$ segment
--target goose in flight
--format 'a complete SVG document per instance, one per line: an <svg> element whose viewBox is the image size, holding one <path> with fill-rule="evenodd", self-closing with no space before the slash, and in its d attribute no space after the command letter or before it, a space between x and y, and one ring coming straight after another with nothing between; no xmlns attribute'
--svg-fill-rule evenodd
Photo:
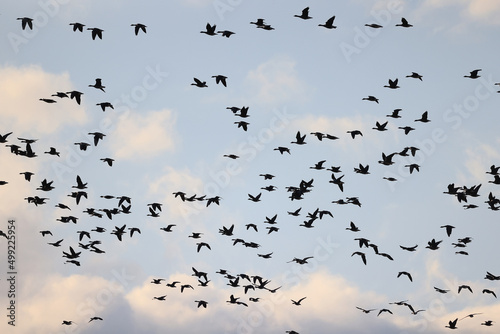
<svg viewBox="0 0 500 334"><path fill-rule="evenodd" d="M108 166L112 167L114 160L115 159L109 158L101 158L100 160L107 163L108 165Z"/></svg>
<svg viewBox="0 0 500 334"><path fill-rule="evenodd" d="M365 24L365 26L376 29L381 28L382 28L384 27L380 25L375 23L370 23L372 24Z"/></svg>
<svg viewBox="0 0 500 334"><path fill-rule="evenodd" d="M381 124L377 121L376 120L376 125L372 129L379 131L387 131L387 128L386 127L388 123L388 121L385 122Z"/></svg>
<svg viewBox="0 0 500 334"><path fill-rule="evenodd" d="M411 247L409 247L401 246L400 244L400 248L404 250L412 252L416 251L416 248L419 246L417 245Z"/></svg>
<svg viewBox="0 0 500 334"><path fill-rule="evenodd" d="M193 85L197 87L203 88L204 87L209 87L207 86L205 81L202 82L202 81L195 77L196 78L193 78L195 82L190 84Z"/></svg>
<svg viewBox="0 0 500 334"><path fill-rule="evenodd" d="M347 131L348 134L349 132L352 138L352 139L356 139L354 138L358 135L363 136L362 132L359 130L350 130L352 131Z"/></svg>
<svg viewBox="0 0 500 334"><path fill-rule="evenodd" d="M166 295L161 295L163 296L153 297L153 301L155 299L161 301L165 301L165 298L168 296Z"/></svg>
<svg viewBox="0 0 500 334"><path fill-rule="evenodd" d="M101 141L106 135L102 133L98 132L90 132L92 133L88 133L88 134L93 136L94 140L94 145L97 146L100 139Z"/></svg>
<svg viewBox="0 0 500 334"><path fill-rule="evenodd" d="M55 92L57 93L50 95L52 96L62 98L67 98L69 97L66 93L62 92Z"/></svg>
<svg viewBox="0 0 500 334"><path fill-rule="evenodd" d="M299 301L292 300L290 301L294 304L292 305L300 306L302 301L308 297L304 297L298 300Z"/></svg>
<svg viewBox="0 0 500 334"><path fill-rule="evenodd" d="M360 307L356 306L356 308L362 311L363 313L367 314L371 312L377 310L375 309L364 309Z"/></svg>
<svg viewBox="0 0 500 334"><path fill-rule="evenodd" d="M411 274L405 271L402 271L398 273L397 278L398 278L402 275L406 275L411 282L413 281L412 278Z"/></svg>
<svg viewBox="0 0 500 334"><path fill-rule="evenodd" d="M324 24L318 24L318 26L320 26L324 27L328 29L334 29L338 27L334 25L333 26L334 19L335 21L335 16L333 16L327 20Z"/></svg>
<svg viewBox="0 0 500 334"><path fill-rule="evenodd" d="M417 122L417 121L425 123L430 122L430 120L428 118L428 111L425 111L422 115L420 119L416 119L415 122Z"/></svg>
<svg viewBox="0 0 500 334"><path fill-rule="evenodd" d="M195 301L197 304L197 308L204 307L202 308L207 308L207 306L208 302L203 300L195 300Z"/></svg>
<svg viewBox="0 0 500 334"><path fill-rule="evenodd" d="M73 321L71 321L63 320L62 325L68 325L77 324Z"/></svg>
<svg viewBox="0 0 500 334"><path fill-rule="evenodd" d="M390 309L382 308L384 309L380 309L377 315L378 317L381 313L386 312L392 314L393 314L392 311L388 310Z"/></svg>
<svg viewBox="0 0 500 334"><path fill-rule="evenodd" d="M8 132L10 133L6 133L5 135L1 135L0 133L0 143L7 143L8 141L7 142L7 137L12 134L12 132Z"/></svg>
<svg viewBox="0 0 500 334"><path fill-rule="evenodd" d="M103 112L104 112L107 107L112 108L110 109L114 109L114 106L109 102L103 102L95 104L99 106L100 106Z"/></svg>
<svg viewBox="0 0 500 334"><path fill-rule="evenodd" d="M21 20L22 28L24 31L26 28L27 25L31 31L33 28L33 19L28 17L23 17L21 18L17 18L17 20Z"/></svg>
<svg viewBox="0 0 500 334"><path fill-rule="evenodd" d="M83 32L83 27L86 25L76 22L68 24L72 26L73 26L73 31L76 32L77 30L81 32Z"/></svg>
<svg viewBox="0 0 500 334"><path fill-rule="evenodd" d="M97 320L101 320L102 322L103 318L96 316L92 317L91 317L89 321L90 322Z"/></svg>
<svg viewBox="0 0 500 334"><path fill-rule="evenodd" d="M400 129L404 130L405 135L407 135L412 131L416 129L409 126L404 126L406 127L398 127L398 129Z"/></svg>
<svg viewBox="0 0 500 334"><path fill-rule="evenodd" d="M454 319L456 320L451 321L451 320L449 321L447 326L445 326L446 328L453 329L457 329L456 324L457 324L458 318Z"/></svg>
<svg viewBox="0 0 500 334"><path fill-rule="evenodd" d="M260 194L254 196L250 194L248 194L248 198L249 196L248 200L250 200L254 202L259 202L260 200L260 196L261 198L262 193L258 193Z"/></svg>
<svg viewBox="0 0 500 334"><path fill-rule="evenodd" d="M102 34L103 30L98 28L87 28L87 30L91 30L92 40L95 40L96 36L97 37L102 40Z"/></svg>
<svg viewBox="0 0 500 334"><path fill-rule="evenodd" d="M294 141L290 142L298 145L301 145L306 144L305 139L306 135L304 133L303 137L300 132L299 130L296 134L296 141Z"/></svg>
<svg viewBox="0 0 500 334"><path fill-rule="evenodd" d="M289 148L283 147L279 146L281 147L274 148L273 150L277 150L278 151L282 154L285 152L288 152L286 153L291 154Z"/></svg>
<svg viewBox="0 0 500 334"><path fill-rule="evenodd" d="M360 162L359 167L359 168L354 167L354 172L359 174L363 174L365 175L370 174L369 171L369 165L363 166Z"/></svg>
<svg viewBox="0 0 500 334"><path fill-rule="evenodd" d="M395 89L400 88L398 85L398 80L397 78L394 80L389 79L388 81L388 85L384 85L385 88Z"/></svg>
<svg viewBox="0 0 500 334"><path fill-rule="evenodd" d="M200 33L203 33L210 36L214 36L217 35L217 32L215 31L216 27L216 25L213 25L213 26L208 23L207 23L205 31L200 31Z"/></svg>
<svg viewBox="0 0 500 334"><path fill-rule="evenodd" d="M451 225L443 225L439 227L441 228L445 228L446 230L447 236L450 237L452 232L452 231L455 227Z"/></svg>
<svg viewBox="0 0 500 334"><path fill-rule="evenodd" d="M75 100L79 106L81 102L81 95L83 95L83 93L78 91L70 91L72 92L67 92L65 93L70 94L70 99L75 99Z"/></svg>
<svg viewBox="0 0 500 334"><path fill-rule="evenodd" d="M403 17L402 19L401 17L401 22L400 24L396 24L396 26L400 26L406 28L413 27L413 25L409 24L407 20Z"/></svg>
<svg viewBox="0 0 500 334"><path fill-rule="evenodd" d="M237 126L239 129L240 127L243 128L244 131L247 131L249 123L245 121L238 121L233 123L238 125Z"/></svg>
<svg viewBox="0 0 500 334"><path fill-rule="evenodd" d="M422 78L423 76L415 72L410 73L412 74L405 76L408 78L415 78L421 80L419 81L423 81Z"/></svg>
<svg viewBox="0 0 500 334"><path fill-rule="evenodd" d="M439 245L442 241L443 240L437 241L434 239L432 239L432 240L428 242L428 246L425 247L428 248L432 250L436 250L439 249Z"/></svg>
<svg viewBox="0 0 500 334"><path fill-rule="evenodd" d="M236 33L233 32L228 30L224 30L222 31L217 31L217 33L220 33L222 37L224 37L228 38L232 35Z"/></svg>
<svg viewBox="0 0 500 334"><path fill-rule="evenodd" d="M497 297L494 291L487 289L483 289L482 292L483 294L486 293L493 295L496 299Z"/></svg>
<svg viewBox="0 0 500 334"><path fill-rule="evenodd" d="M93 88L99 89L104 92L105 92L104 89L106 87L102 85L102 79L98 78L95 79L95 84L93 85L87 85L90 87L95 87Z"/></svg>
<svg viewBox="0 0 500 334"><path fill-rule="evenodd" d="M460 285L458 288L458 294L459 292L460 294L461 290L465 289L469 290L472 294L473 292L470 286L468 285Z"/></svg>
<svg viewBox="0 0 500 334"><path fill-rule="evenodd" d="M49 151L44 152L44 154L55 155L59 156L58 157L60 156L60 152L57 151L54 147L50 147Z"/></svg>
<svg viewBox="0 0 500 334"><path fill-rule="evenodd" d="M55 247L59 247L61 246L61 242L65 239L61 239L57 241L52 243L47 243L50 245Z"/></svg>
<svg viewBox="0 0 500 334"><path fill-rule="evenodd" d="M173 232L172 229L175 225L176 227L176 224L170 224L165 227L160 228L160 230L167 232Z"/></svg>
<svg viewBox="0 0 500 334"><path fill-rule="evenodd" d="M227 77L223 75L215 75L211 77L216 79L216 84L223 83L221 84L225 87L227 87L227 83L226 81Z"/></svg>
<svg viewBox="0 0 500 334"><path fill-rule="evenodd" d="M367 264L366 257L365 253L358 251L352 253L351 257L355 255L356 255L360 256L362 260L365 265Z"/></svg>
<svg viewBox="0 0 500 334"><path fill-rule="evenodd" d="M369 96L361 99L363 100L372 101L377 103L378 105L379 103L379 99L374 96Z"/></svg>
<svg viewBox="0 0 500 334"><path fill-rule="evenodd" d="M135 27L134 29L136 37L141 29L145 34L146 32L146 28L147 26L143 24L139 23L135 23L137 24L132 24L130 25Z"/></svg>
<svg viewBox="0 0 500 334"><path fill-rule="evenodd" d="M51 103L56 103L58 102L52 99L42 98L39 99L39 100L44 102L46 103L53 104Z"/></svg>
<svg viewBox="0 0 500 334"><path fill-rule="evenodd" d="M294 17L296 17L300 18L304 20L310 19L313 17L309 16L309 7L307 7L303 9L301 15L294 15Z"/></svg>
<svg viewBox="0 0 500 334"><path fill-rule="evenodd" d="M345 229L348 230L349 230L353 232L359 232L360 230L355 224L355 223L351 221L350 224L351 225L347 228Z"/></svg>
<svg viewBox="0 0 500 334"><path fill-rule="evenodd" d="M476 79L480 77L480 75L478 75L479 71L481 71L481 69L476 69L472 71L471 71L469 75L464 75L464 77L474 79Z"/></svg>

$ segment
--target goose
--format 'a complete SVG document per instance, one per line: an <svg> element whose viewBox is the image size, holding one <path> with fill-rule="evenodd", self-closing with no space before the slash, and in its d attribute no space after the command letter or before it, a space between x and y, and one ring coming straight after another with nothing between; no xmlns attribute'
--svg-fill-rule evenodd
<svg viewBox="0 0 500 334"><path fill-rule="evenodd" d="M422 78L423 76L415 72L410 73L412 74L405 76L408 78L415 78L421 80L419 81L423 81Z"/></svg>
<svg viewBox="0 0 500 334"><path fill-rule="evenodd" d="M87 28L87 30L91 30L92 40L95 40L96 36L97 37L102 40L102 33L104 30L97 28Z"/></svg>
<svg viewBox="0 0 500 334"><path fill-rule="evenodd" d="M478 74L479 71L483 71L480 69L476 69L472 71L471 71L469 75L465 75L464 77L474 79L476 79L480 77Z"/></svg>
<svg viewBox="0 0 500 334"><path fill-rule="evenodd" d="M294 141L290 142L298 145L302 145L307 143L304 141L306 136L305 133L302 137L300 132L299 130L296 134L296 141Z"/></svg>
<svg viewBox="0 0 500 334"><path fill-rule="evenodd" d="M447 326L445 326L446 328L453 329L457 329L456 324L457 324L458 318L454 319L456 320L451 321L451 320L449 321Z"/></svg>
<svg viewBox="0 0 500 334"><path fill-rule="evenodd" d="M75 99L75 100L79 106L81 102L81 95L83 95L83 93L78 91L70 91L72 92L67 92L65 93L70 94L70 99Z"/></svg>
<svg viewBox="0 0 500 334"><path fill-rule="evenodd" d="M216 25L213 25L213 26L208 23L206 25L206 30L204 31L200 31L200 33L203 33L210 36L214 36L217 35L217 32L215 31L216 27Z"/></svg>
<svg viewBox="0 0 500 334"><path fill-rule="evenodd" d="M109 108L114 109L114 106L109 102L103 102L95 104L99 106L100 106L103 112L109 107Z"/></svg>
<svg viewBox="0 0 500 334"><path fill-rule="evenodd" d="M333 23L335 19L335 16L333 16L327 20L324 24L318 24L318 26L320 26L324 27L328 29L334 29L338 27L336 26L334 26Z"/></svg>
<svg viewBox="0 0 500 334"><path fill-rule="evenodd" d="M372 24L365 24L365 26L376 29L381 28L382 28L384 27L380 25L375 23L370 23Z"/></svg>
<svg viewBox="0 0 500 334"><path fill-rule="evenodd" d="M57 93L50 95L53 96L61 98L69 98L69 97L66 93L62 92L55 92Z"/></svg>
<svg viewBox="0 0 500 334"><path fill-rule="evenodd" d="M227 87L227 85L226 81L227 77L223 75L215 75L211 77L216 79L216 84L223 83L221 84L225 87Z"/></svg>
<svg viewBox="0 0 500 334"><path fill-rule="evenodd" d="M89 321L89 322L97 320L101 320L102 322L103 318L96 316L92 317L91 317Z"/></svg>
<svg viewBox="0 0 500 334"><path fill-rule="evenodd" d="M397 78L394 80L389 79L388 81L388 85L384 85L385 88L395 89L400 88L398 85L398 80Z"/></svg>
<svg viewBox="0 0 500 334"><path fill-rule="evenodd" d="M377 103L377 104L379 103L379 99L373 96L369 96L361 99L363 100L372 101Z"/></svg>
<svg viewBox="0 0 500 334"><path fill-rule="evenodd" d="M413 281L412 278L411 274L405 271L400 271L397 276L397 278L398 278L403 275L406 275L411 282Z"/></svg>
<svg viewBox="0 0 500 334"><path fill-rule="evenodd" d="M230 38L229 37L234 34L236 34L234 32L226 30L222 30L224 31L217 31L217 33L220 33L222 37Z"/></svg>
<svg viewBox="0 0 500 334"><path fill-rule="evenodd" d="M301 15L294 15L294 17L296 17L300 18L304 20L307 20L312 18L313 17L309 16L309 7L307 7L303 9Z"/></svg>
<svg viewBox="0 0 500 334"><path fill-rule="evenodd" d="M147 26L143 24L139 23L135 23L137 24L132 24L130 25L135 27L134 29L136 37L141 29L145 34L146 32L146 28Z"/></svg>
<svg viewBox="0 0 500 334"><path fill-rule="evenodd" d="M377 121L376 120L376 125L372 129L379 131L387 131L387 128L386 127L388 123L388 121L385 122L381 124Z"/></svg>
<svg viewBox="0 0 500 334"><path fill-rule="evenodd" d="M76 32L77 30L81 32L83 32L83 27L86 25L76 22L68 24L72 26L73 26L73 31Z"/></svg>
<svg viewBox="0 0 500 334"><path fill-rule="evenodd" d="M87 134L90 135L92 135L94 139L94 145L97 146L99 142L99 140L103 140L103 139L106 135L102 133L98 132L91 132Z"/></svg>
<svg viewBox="0 0 500 334"><path fill-rule="evenodd" d="M302 301L308 297L304 297L298 300L299 301L291 300L293 304L293 305L300 306Z"/></svg>
<svg viewBox="0 0 500 334"><path fill-rule="evenodd" d="M247 131L249 123L245 121L238 121L233 123L238 125L237 126L239 129L240 127L245 131Z"/></svg>
<svg viewBox="0 0 500 334"><path fill-rule="evenodd" d="M359 232L360 230L355 224L355 223L351 221L350 224L350 226L344 229L352 231L353 232Z"/></svg>
<svg viewBox="0 0 500 334"><path fill-rule="evenodd" d="M400 24L396 24L396 26L400 26L406 28L413 27L413 25L409 24L407 20L403 17L402 19L401 17L401 22Z"/></svg>
<svg viewBox="0 0 500 334"><path fill-rule="evenodd" d="M33 19L28 17L23 17L21 18L17 18L17 20L21 20L22 28L22 30L25 30L27 25L31 31L33 28Z"/></svg>
<svg viewBox="0 0 500 334"><path fill-rule="evenodd" d="M10 133L6 133L5 135L1 135L0 133L0 143L7 143L8 141L7 142L7 137L12 134L12 132L8 132Z"/></svg>
<svg viewBox="0 0 500 334"><path fill-rule="evenodd" d="M93 88L99 89L104 92L105 92L104 89L106 87L102 85L102 79L98 78L95 79L95 84L93 85L87 85L90 87L95 87Z"/></svg>
<svg viewBox="0 0 500 334"><path fill-rule="evenodd" d="M428 118L428 111L425 111L422 115L420 119L416 119L415 122L417 122L417 121L425 123L430 122L430 120Z"/></svg>
<svg viewBox="0 0 500 334"><path fill-rule="evenodd" d="M39 100L44 102L47 103L51 104L56 103L58 102L52 99L42 98L39 99Z"/></svg>

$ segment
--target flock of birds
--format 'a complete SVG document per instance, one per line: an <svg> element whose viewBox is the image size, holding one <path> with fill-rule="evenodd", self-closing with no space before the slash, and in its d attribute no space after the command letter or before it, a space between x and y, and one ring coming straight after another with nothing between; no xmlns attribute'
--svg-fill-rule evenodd
<svg viewBox="0 0 500 334"><path fill-rule="evenodd" d="M140 227L116 224L112 230L103 223L91 229L77 229L78 244L63 244L64 239L57 239L47 243L52 247L63 247L62 256L65 262L80 267L82 252L105 253L98 237L104 233L114 234L117 242L123 242L126 237L131 238L142 233ZM238 288L244 296L260 290L275 294L282 287L273 285L270 279L245 273L233 274L223 268L215 273L222 275L230 288ZM72 213L88 199L88 184L80 175L76 175L75 184L66 188L73 204L58 203L54 205L61 213L57 221L64 224L77 224L81 216ZM17 137L17 142L12 141L13 131L0 133L0 142L9 147L12 154L27 158L35 158L42 154L51 155L56 159L62 156L56 147L51 147L39 152L35 150L38 139ZM132 198L128 196L100 195L102 199L109 200L111 204L105 208L86 207L81 213L97 219L117 220L116 215L127 215L132 213ZM371 255L380 256L394 262L394 256L379 250L379 246L366 238L358 237L353 239L359 247L350 256L359 258L366 266ZM455 197L467 209L478 208L477 204L469 203L468 199L478 197L481 184L470 186L456 186L452 182L444 193ZM345 182L341 166L325 167L326 159L312 164L309 169L329 172L330 183L343 194ZM40 184L35 190L35 195L24 198L28 203L38 206L47 204L50 198L43 195L55 189L54 181L40 178ZM382 152L378 164L388 167L395 164L397 157L413 157L419 152L419 147L407 146L396 152ZM300 201L314 188L314 179L301 181L286 188L290 201ZM222 198L218 196L209 197L197 194L188 194L183 191L176 191L171 195L183 202L204 202L205 206L220 205ZM63 99L72 99L80 106L84 92L60 90L48 97L39 98L43 103L54 104ZM262 245L235 236L235 224L219 227L219 234L230 238L233 246L240 244L246 247L257 249ZM327 216L333 218L331 210L317 208L306 214L301 226L307 229L314 228L316 222ZM86 141L72 143L83 151L106 140L106 133L90 132ZM176 281L166 282L165 278L157 277L152 279L151 284L164 285L172 289L179 288L182 294L186 289L194 290L193 283ZM236 292L228 296L227 303L247 307L264 297L254 295L245 300ZM414 124L431 122L431 116L426 110L419 118L409 121L408 125L397 127L407 135L418 128ZM228 38L236 33L228 30L217 30L216 25L207 24L205 29L200 32L209 36L219 35ZM196 279L199 287L206 287L211 281L208 273L192 268L191 276ZM277 186L265 185L256 193L248 193L248 201L260 203L264 191L268 192L277 191ZM144 216L158 219L162 212L162 203L154 202L148 204ZM267 234L278 233L278 213L271 217L265 217L265 229ZM468 256L467 247L472 237L464 237L451 244L458 249L456 255ZM249 118L249 106L227 107L234 115L243 119ZM415 307L407 300L389 303L393 305L406 307L413 316L426 311ZM359 197L348 197L332 201L332 204L362 206ZM366 314L377 310L377 316L394 313L387 307L377 308L367 308L356 305L356 308ZM483 313L478 312L450 320L445 328L458 329L459 322ZM489 210L500 211L500 201L490 192L486 203ZM301 146L307 144L308 134L298 131L290 144ZM310 135L319 141L340 139L336 135L320 132L311 132ZM500 185L500 166L492 165L488 172L493 178L490 183ZM262 30L274 30L274 27L261 18L249 23ZM361 164L353 168L355 174L370 175L370 166ZM438 250L443 241L432 238L424 248L434 251ZM94 27L89 29L92 39L103 39L104 30ZM21 17L21 29L33 29L33 18ZM94 83L87 86L106 93L102 78L96 78ZM377 121L372 130L383 132L388 130L388 121ZM196 252L209 251L212 247L206 242L200 241L195 244ZM390 78L384 87L392 90L400 88L400 80ZM293 154L289 144L272 148L280 154ZM289 262L299 265L307 264L312 256L292 258ZM350 129L346 134L354 140L364 136L360 129ZM216 83L227 87L227 76L217 74L212 77ZM405 165L410 175L420 171L421 165L413 163ZM317 25L328 29L335 29L334 15L325 22ZM147 32L145 24L135 23L133 32L137 35ZM294 17L304 20L312 19L308 7ZM402 252L415 252L420 245L399 245ZM207 308L210 302L202 299L193 299L196 308ZM302 306L308 296L300 296L290 301L293 306ZM412 273L405 271L395 272L396 278L405 277L413 283ZM358 234L362 229L351 221L345 230ZM95 104L104 112L115 107L106 101ZM208 87L207 82L195 77L192 85L198 88ZM31 183L35 174L30 171L19 171L26 181ZM74 32L83 32L86 26L74 21L71 25ZM234 122L238 127L248 132L250 123L244 120ZM244 228L257 233L262 227L254 223L247 223ZM400 108L385 116L394 120L402 118ZM478 79L481 69L477 69L463 76L470 79ZM177 224L170 224L159 229L166 233L173 233ZM412 71L406 78L423 81L423 75ZM449 238L456 227L451 225L441 225ZM297 217L302 215L301 208L287 211L287 215ZM484 279L492 281L500 280L500 276L487 272ZM150 298L159 302L168 300L168 294L161 294ZM457 287L458 294L464 291L474 292L471 286L461 285ZM405 28L414 27L403 17L397 26ZM198 240L203 238L203 232L193 232L187 237ZM373 95L361 98L367 102L379 103L379 99ZM495 291L484 287L481 292L496 299ZM54 237L49 228L39 231L42 237ZM272 259L273 252L256 254L259 258ZM114 159L105 156L101 161L112 167ZM275 176L268 173L258 175L271 182ZM495 321L487 319L479 324L491 327ZM450 293L449 289L434 287L437 293ZM368 28L378 29L383 27L375 23L367 23ZM238 154L225 154L226 159L239 159ZM71 320L62 320L62 326L77 324ZM383 177L389 182L397 182L395 177ZM7 186L9 182L1 179L0 185ZM96 315L89 322L103 319ZM291 334L298 333L293 330L287 330ZM0 231L0 235L6 237L5 233ZM371 248L372 254L367 253Z"/></svg>

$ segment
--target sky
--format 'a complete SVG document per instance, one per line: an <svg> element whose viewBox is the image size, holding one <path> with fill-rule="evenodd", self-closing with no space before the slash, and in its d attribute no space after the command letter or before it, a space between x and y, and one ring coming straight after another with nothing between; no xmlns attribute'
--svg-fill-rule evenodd
<svg viewBox="0 0 500 334"><path fill-rule="evenodd" d="M27 0L3 3L0 9L0 136L12 132L0 149L0 202L0 230L8 232L8 220L16 220L16 298L8 297L8 241L0 236L0 301L2 312L1 333L286 333L447 333L450 320L460 319L455 326L463 332L490 333L500 321L498 300L483 289L500 293L497 281L485 279L487 274L500 275L497 257L498 213L487 205L488 195L500 195L489 166L500 165L498 114L500 72L497 65L500 3L493 0L360 1L238 0L107 1ZM269 289L243 290L250 282L241 276L237 288L219 270L235 275L261 276ZM446 193L449 183L461 188L481 185L477 197L467 196L467 204ZM8 145L27 146L18 138L37 139L31 146L36 158L12 154ZM108 219L103 210L118 209L118 196L131 197L130 214L121 212ZM92 40L91 31L74 32L69 24L77 22L102 29L102 39ZM403 151L404 147L417 147L415 156L394 155L391 166L380 164L381 156ZM314 180L302 199L293 199L287 189ZM69 196L75 190L77 175L88 186L79 204ZM235 33L229 37L204 35L206 23ZM51 95L75 90L83 93L81 103ZM331 212L313 221L313 229L302 226L317 209ZM8 324L7 306L14 300L16 307L15 327ZM71 248L80 253L78 267L62 256ZM191 203L173 195L179 191L205 199ZM248 118L237 117L229 107L248 107ZM201 286L192 268L207 273L208 284ZM97 240L102 254L78 247ZM342 170L332 174L343 181L343 190L331 182L333 165ZM331 202L357 196L362 206ZM33 30L21 28L21 17L33 18ZM25 199L34 196L47 198L45 204L36 206ZM356 238L365 238L379 249L360 247ZM318 26L334 15L335 30ZM95 146L90 132L101 132L106 136ZM45 179L52 182L53 191L37 190ZM262 29L253 24L260 17L274 30ZM135 23L146 24L147 33L134 34ZM60 222L61 216L77 216L77 224ZM121 242L111 231L126 225ZM361 165L370 167L367 176L353 171ZM408 306L392 304L402 300L420 312L413 316ZM227 88L214 80L217 75L227 76ZM83 212L91 207L103 215L102 219ZM149 203L160 203L162 207L151 216ZM431 240L441 241L437 250L425 248ZM313 133L329 134L338 138L319 140ZM305 136L305 145L295 144L297 132ZM312 19L297 18L307 6ZM389 80L398 79L398 89L386 88ZM222 235L220 229L233 227L233 236ZM258 248L246 247L235 239L258 244ZM195 87L194 77L206 82L206 87ZM404 16L412 27L396 26ZM28 183L20 173L28 171L34 174ZM114 109L101 110L101 102L110 102ZM207 206L206 198L220 197L220 201ZM91 87L100 78L105 91ZM480 68L477 79L463 77ZM244 304L228 304L231 294ZM387 121L386 132L372 129ZM86 151L79 150L78 142L90 143ZM235 123L243 120L249 123L246 131ZM291 153L279 154L277 147L288 147ZM386 117L398 108L401 118ZM457 291L460 285L469 285L472 291ZM427 111L429 122L416 122ZM360 232L346 230L353 221ZM207 301L207 308L197 307L197 300ZM91 233L80 241L78 230ZM457 240L468 237L472 240L464 246ZM423 76L421 80L409 77L413 71ZM112 167L99 159L114 158ZM310 168L324 159L323 169ZM352 130L361 130L362 136L351 137ZM128 229L133 227L141 229L131 237ZM60 156L46 154L53 146ZM107 229L103 234L92 230L98 226ZM271 174L276 177L268 181L260 174ZM276 214L276 225L265 222ZM455 226L448 237L444 226ZM196 250L200 241L211 246ZM200 239L191 238L192 232L202 233ZM170 233L160 229L174 223ZM414 253L401 249L417 245ZM374 23L384 26L378 29L365 26ZM415 128L406 135L400 127ZM480 324L492 319L493 328ZM248 199L261 193L260 202ZM410 174L409 164L420 166ZM306 264L292 261L308 257ZM165 284L180 281L174 289ZM62 239L60 247L48 245ZM366 264L356 252L365 253ZM298 217L288 214L300 208ZM398 272L410 272L411 280ZM273 184L275 191L261 189ZM363 99L374 95L378 102ZM71 209L55 207L60 202ZM291 303L305 297L299 306ZM258 231L245 227L254 223ZM434 287L450 291L440 294ZM167 295L163 301L152 298Z"/></svg>

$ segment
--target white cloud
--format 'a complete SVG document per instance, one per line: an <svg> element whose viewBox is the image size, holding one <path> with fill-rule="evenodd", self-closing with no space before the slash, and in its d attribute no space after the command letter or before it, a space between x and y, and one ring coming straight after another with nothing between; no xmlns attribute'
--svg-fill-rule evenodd
<svg viewBox="0 0 500 334"><path fill-rule="evenodd" d="M257 101L272 104L293 101L306 101L309 88L304 83L300 81L296 68L296 62L292 59L286 56L277 56L260 65L255 69L250 71L247 76L247 81L253 89L252 92L255 92L255 97Z"/></svg>
<svg viewBox="0 0 500 334"><path fill-rule="evenodd" d="M463 18L473 21L477 21L483 24L487 24L496 25L500 23L500 2L493 0L455 0L457 1L449 0L426 0L421 6L419 10L424 13L440 9L445 9L448 7L456 7Z"/></svg>
<svg viewBox="0 0 500 334"><path fill-rule="evenodd" d="M169 110L165 109L160 111L155 111L149 112L144 115L134 114L127 114L120 119L114 132L110 137L111 147L114 152L113 157L117 159L133 159L154 156L166 151L171 151L175 150L175 128L176 118L174 113Z"/></svg>
<svg viewBox="0 0 500 334"><path fill-rule="evenodd" d="M3 103L2 108L2 122L4 127L2 131L6 132L13 131L15 135L40 135L52 133L64 126L83 124L87 119L83 105L79 106L75 101L67 98L60 99L51 95L59 91L66 92L74 89L68 73L56 74L48 73L38 66L27 66L22 68L10 67L0 68L0 99ZM39 100L41 98L55 99L57 103L48 104Z"/></svg>

